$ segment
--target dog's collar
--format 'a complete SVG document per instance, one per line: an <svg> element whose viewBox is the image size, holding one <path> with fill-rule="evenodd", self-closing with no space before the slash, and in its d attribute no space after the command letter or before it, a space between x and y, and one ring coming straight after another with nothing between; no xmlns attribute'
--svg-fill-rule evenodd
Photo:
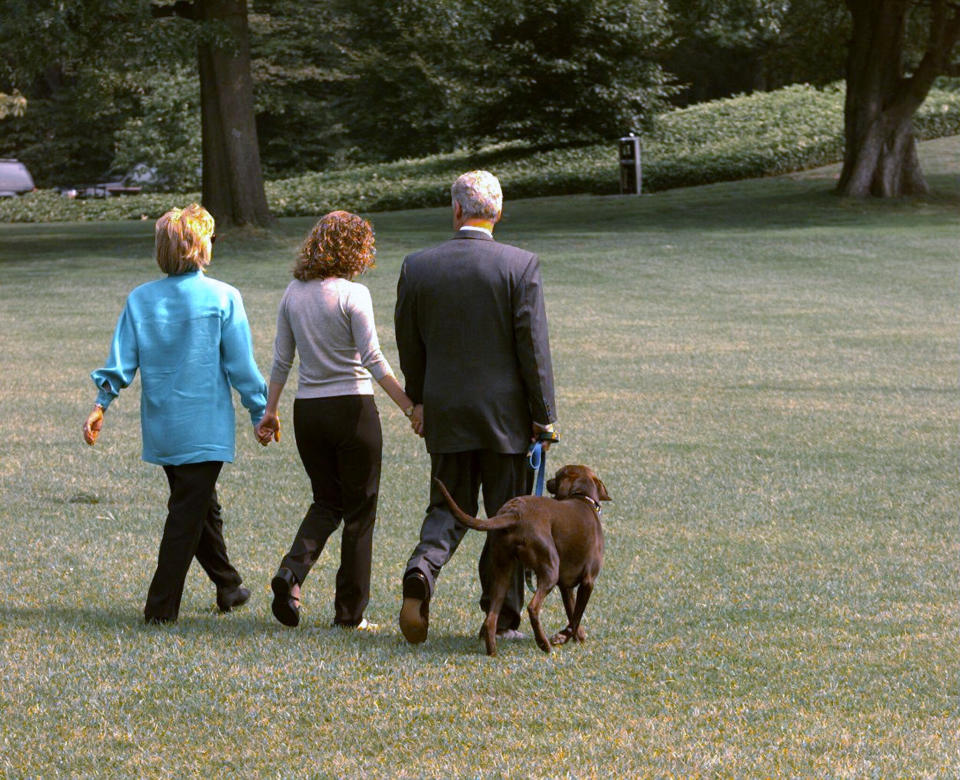
<svg viewBox="0 0 960 780"><path fill-rule="evenodd" d="M598 516L598 517L602 515L602 508L600 502L585 494L579 493L574 493L570 497L584 500L592 507Z"/></svg>

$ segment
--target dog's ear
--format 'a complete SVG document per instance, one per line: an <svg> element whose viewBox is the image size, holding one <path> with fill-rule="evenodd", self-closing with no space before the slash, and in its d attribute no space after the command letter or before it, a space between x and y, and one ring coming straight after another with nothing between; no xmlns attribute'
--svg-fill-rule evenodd
<svg viewBox="0 0 960 780"><path fill-rule="evenodd" d="M598 500L603 501L610 501L612 500L608 493L606 488L604 484L598 477L594 476L594 481L597 487L598 491Z"/></svg>
<svg viewBox="0 0 960 780"><path fill-rule="evenodd" d="M547 491L551 494L556 495L557 491L557 483L556 478L552 478L546 481L546 487Z"/></svg>

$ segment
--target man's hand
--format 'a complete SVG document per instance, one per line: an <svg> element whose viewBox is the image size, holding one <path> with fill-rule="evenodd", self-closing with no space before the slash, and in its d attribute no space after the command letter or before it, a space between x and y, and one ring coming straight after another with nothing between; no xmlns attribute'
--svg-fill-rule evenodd
<svg viewBox="0 0 960 780"><path fill-rule="evenodd" d="M559 442L559 434L554 423L543 425L534 421L532 427L533 433L531 440L533 443L540 442L544 452L548 451L552 443Z"/></svg>
<svg viewBox="0 0 960 780"><path fill-rule="evenodd" d="M278 414L274 412L266 412L254 428L255 435L259 443L263 446L267 446L271 440L278 442L280 441L281 427Z"/></svg>
<svg viewBox="0 0 960 780"><path fill-rule="evenodd" d="M422 438L424 437L423 410L423 404L416 404L409 418L410 419L411 427L416 434Z"/></svg>
<svg viewBox="0 0 960 780"><path fill-rule="evenodd" d="M83 434L85 442L92 447L95 444L102 428L104 419L103 408L99 405L95 405L94 409L88 416L83 426Z"/></svg>

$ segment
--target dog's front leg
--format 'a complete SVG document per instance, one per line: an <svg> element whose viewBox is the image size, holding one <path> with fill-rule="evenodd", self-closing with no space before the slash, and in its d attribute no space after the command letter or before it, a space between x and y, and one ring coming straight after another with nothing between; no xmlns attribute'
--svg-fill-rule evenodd
<svg viewBox="0 0 960 780"><path fill-rule="evenodd" d="M567 643L571 638L575 638L577 642L581 643L585 641L585 632L582 626L578 626L575 632L569 624L567 627L553 636L550 641L552 645L559 646Z"/></svg>

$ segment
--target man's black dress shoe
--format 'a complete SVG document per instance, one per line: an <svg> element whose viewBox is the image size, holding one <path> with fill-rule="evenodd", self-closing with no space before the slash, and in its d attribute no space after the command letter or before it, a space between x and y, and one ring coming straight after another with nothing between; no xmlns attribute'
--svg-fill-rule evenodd
<svg viewBox="0 0 960 780"><path fill-rule="evenodd" d="M413 644L422 643L427 637L429 622L429 608L430 592L426 577L420 572L413 571L403 579L403 602L399 617L399 624L402 632L407 641Z"/></svg>
<svg viewBox="0 0 960 780"><path fill-rule="evenodd" d="M272 611L277 620L287 626L294 627L298 625L300 617L299 599L291 595L291 591L297 581L292 571L285 567L280 567L271 582L271 587L274 594L272 605Z"/></svg>
<svg viewBox="0 0 960 780"><path fill-rule="evenodd" d="M249 600L251 593L249 589L241 586L233 588L222 589L218 588L216 602L220 612L225 613L244 604Z"/></svg>

